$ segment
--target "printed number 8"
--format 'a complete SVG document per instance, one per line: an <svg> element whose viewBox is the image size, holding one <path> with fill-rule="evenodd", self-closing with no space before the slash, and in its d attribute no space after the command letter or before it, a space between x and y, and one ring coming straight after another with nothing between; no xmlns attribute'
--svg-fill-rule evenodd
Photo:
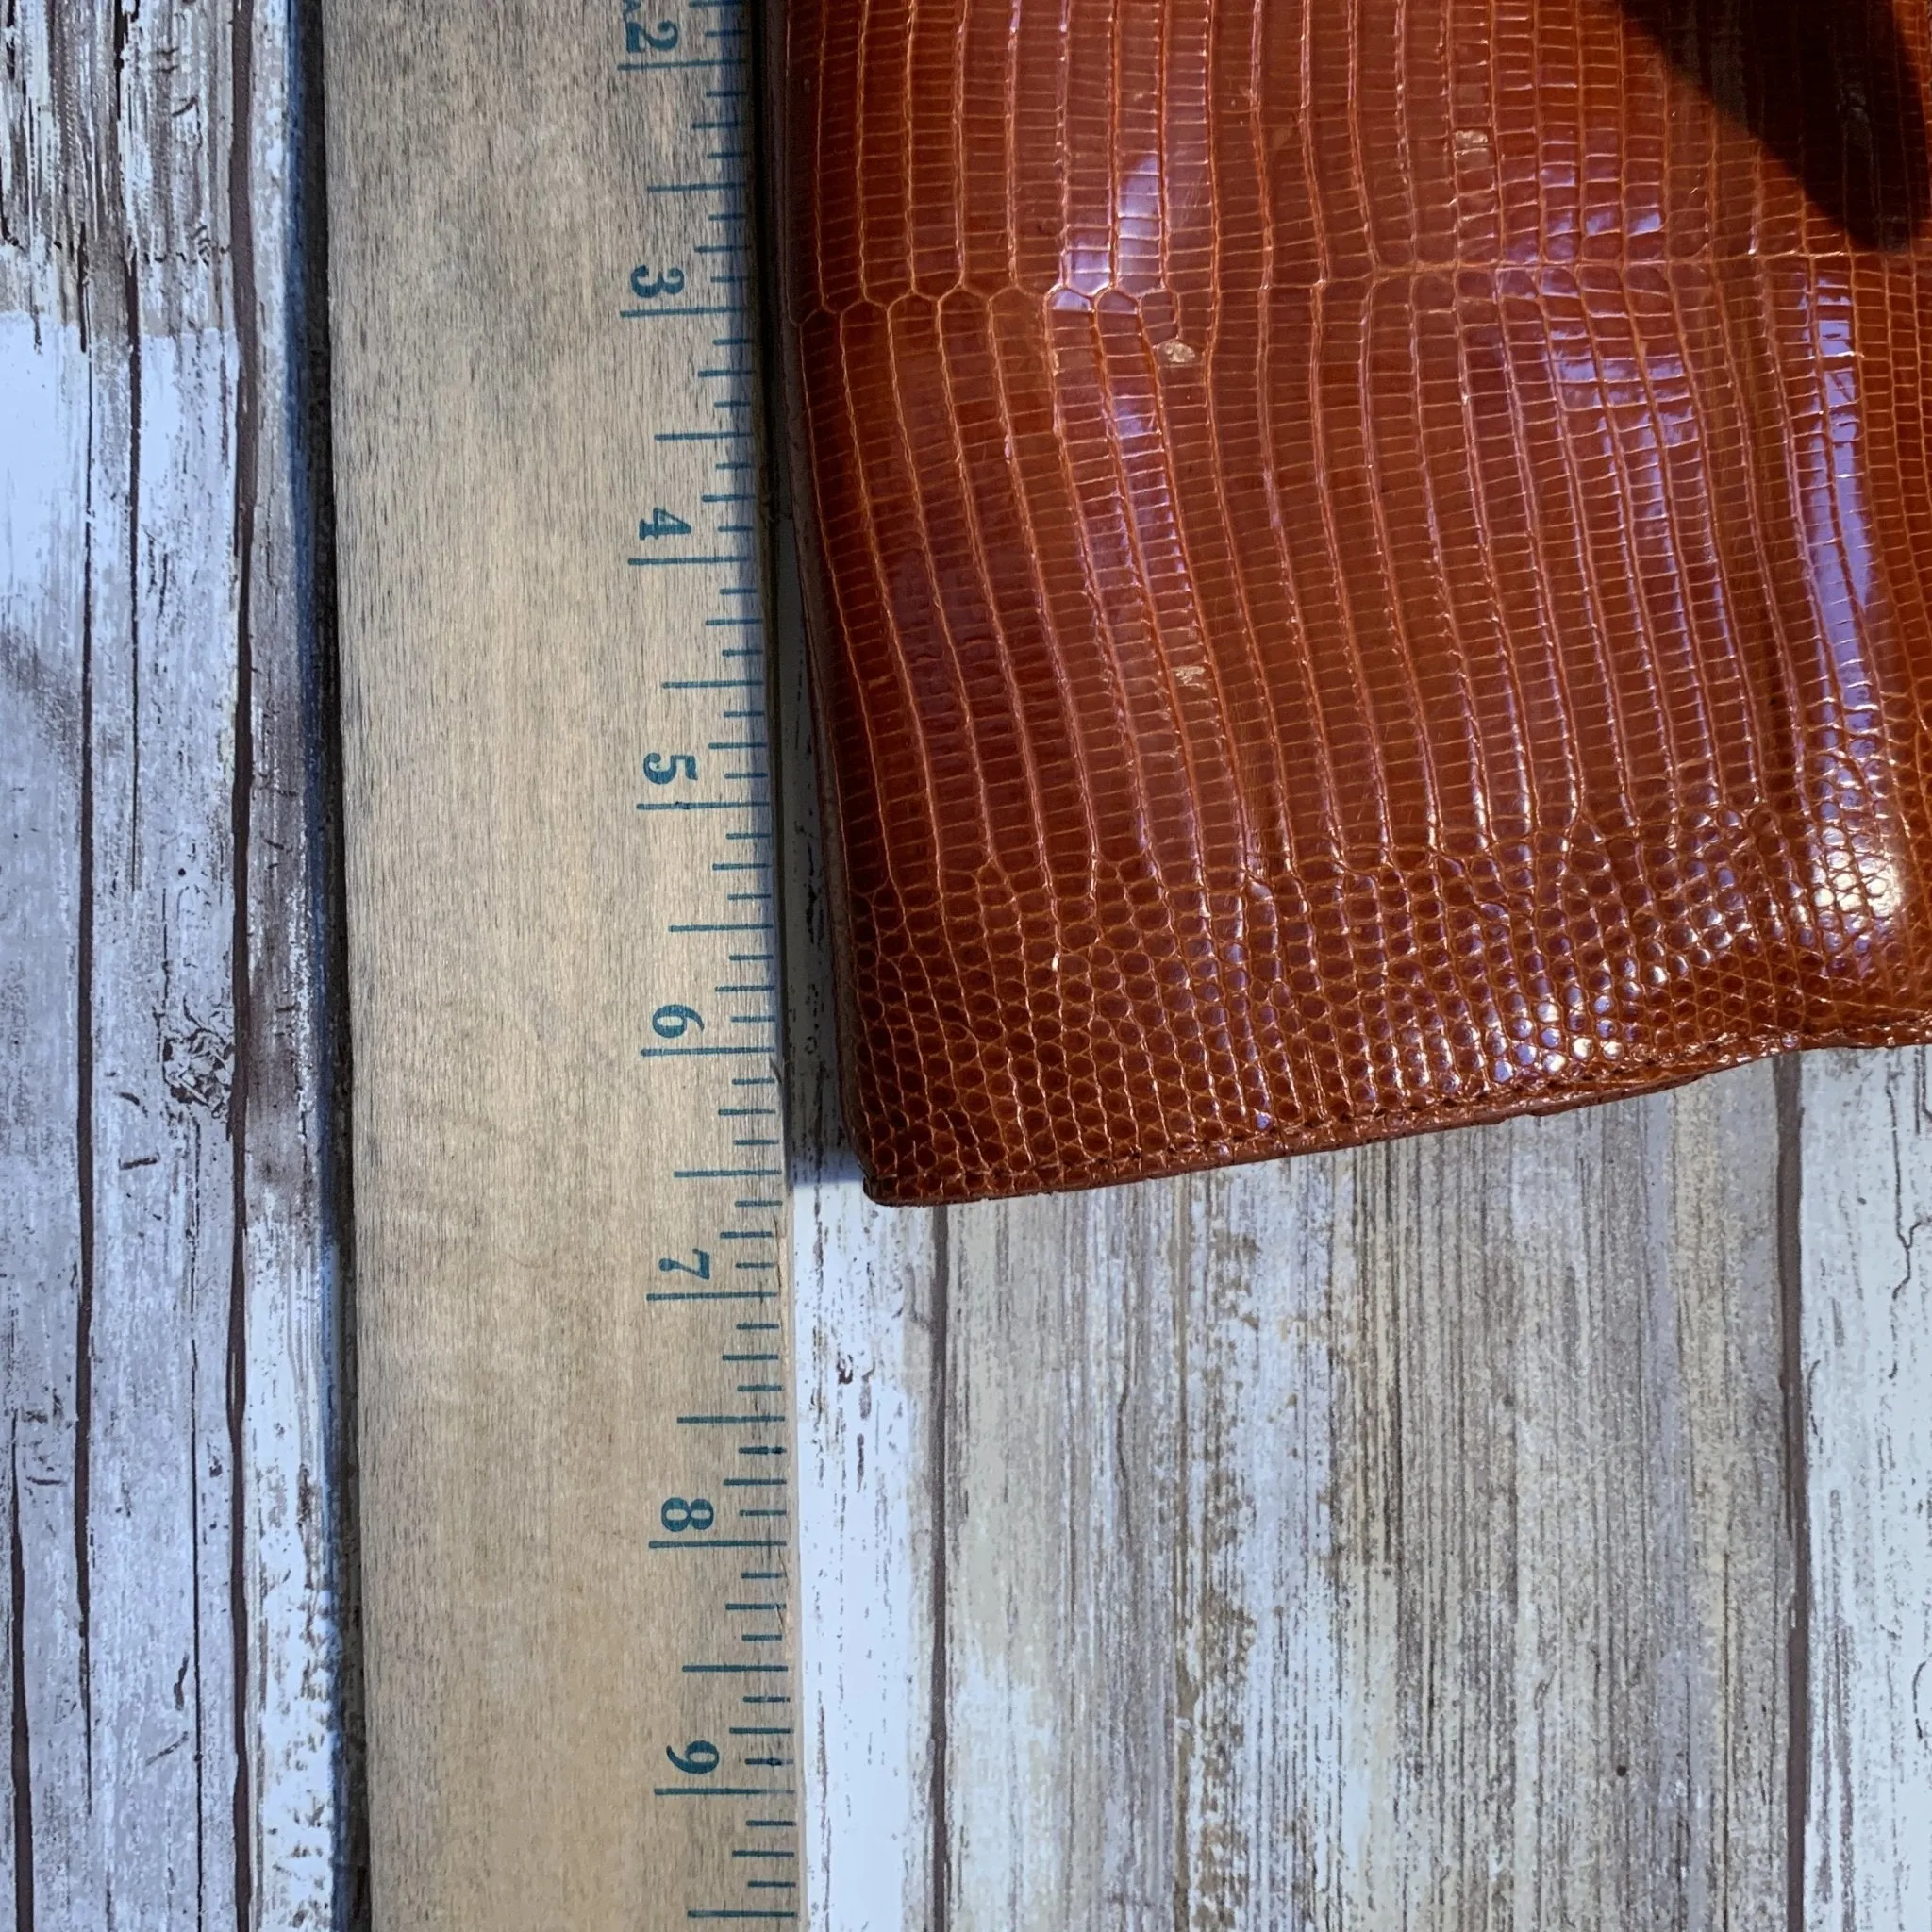
<svg viewBox="0 0 1932 1932"><path fill-rule="evenodd" d="M702 1497L688 1500L680 1496L672 1496L665 1500L660 1508L660 1523L667 1533L677 1534L688 1530L706 1531L712 1527L715 1519L713 1506L709 1500Z"/></svg>

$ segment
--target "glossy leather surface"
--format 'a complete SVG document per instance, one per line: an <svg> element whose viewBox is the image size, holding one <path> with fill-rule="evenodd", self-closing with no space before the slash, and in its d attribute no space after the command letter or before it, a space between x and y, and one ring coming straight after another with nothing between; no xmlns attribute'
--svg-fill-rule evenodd
<svg viewBox="0 0 1932 1932"><path fill-rule="evenodd" d="M847 1117L873 1191L888 1201L956 1199L1168 1173L1642 1091L1790 1044L1925 1039L1932 993L1925 872L1932 856L1932 238L1926 237L1925 9L1849 0L785 0L781 194L794 441L822 738L829 756Z"/></svg>

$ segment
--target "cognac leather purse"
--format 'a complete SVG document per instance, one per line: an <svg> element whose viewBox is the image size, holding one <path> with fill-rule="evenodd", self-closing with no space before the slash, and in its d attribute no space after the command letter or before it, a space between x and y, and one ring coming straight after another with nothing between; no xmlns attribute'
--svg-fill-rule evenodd
<svg viewBox="0 0 1932 1932"><path fill-rule="evenodd" d="M873 1191L889 1202L957 1200L1154 1175L1635 1093L1786 1047L1932 1036L1932 282L1924 8L1874 0L785 0L780 175L792 436L834 870L846 1116Z"/></svg>

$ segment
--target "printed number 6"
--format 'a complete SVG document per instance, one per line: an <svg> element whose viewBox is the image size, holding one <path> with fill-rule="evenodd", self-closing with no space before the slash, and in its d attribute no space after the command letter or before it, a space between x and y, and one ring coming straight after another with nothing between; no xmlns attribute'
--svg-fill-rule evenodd
<svg viewBox="0 0 1932 1932"><path fill-rule="evenodd" d="M660 1038L674 1040L682 1037L692 1025L702 1032L705 1024L700 1014L689 1006L668 1004L657 1009L651 1020L652 1030Z"/></svg>
<svg viewBox="0 0 1932 1932"><path fill-rule="evenodd" d="M694 1775L705 1775L716 1770L721 1760L717 1747L708 1740L698 1739L689 1742L682 1757L670 1747L666 1746L666 1757L678 1771Z"/></svg>

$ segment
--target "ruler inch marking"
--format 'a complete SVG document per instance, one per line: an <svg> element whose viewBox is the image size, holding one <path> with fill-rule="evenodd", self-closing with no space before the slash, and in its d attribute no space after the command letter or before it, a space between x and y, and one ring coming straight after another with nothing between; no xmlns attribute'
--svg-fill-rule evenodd
<svg viewBox="0 0 1932 1932"><path fill-rule="evenodd" d="M774 855L775 828L767 722L769 674L759 472L764 450L748 80L753 35L734 0L688 0L685 15L644 29L651 50L616 62L638 79L651 135L640 150L629 258L612 261L613 279L647 299L617 305L615 323L644 359L644 405L631 399L640 541L620 553L652 658L635 755L658 754L647 774L667 792L629 801L649 879L642 901L659 910L636 1025L677 1006L714 1036L639 1044L636 1061L656 1114L679 1124L645 1184L661 1262L705 1277L645 1290L644 1302L664 1307L658 1391L683 1391L661 1409L661 1426L682 1441L644 1481L647 1495L719 1498L701 1522L736 1520L740 1533L651 1536L647 1551L726 1550L783 1567L673 1564L642 1605L674 1668L650 1696L658 1733L681 1740L741 1735L727 1711L746 1700L789 1707L790 1695L741 1690L792 1674L791 1622L777 1599L793 1559L789 1508L725 1506L731 1488L784 1495L787 1475L724 1472L786 1461L792 1406L759 1413L730 1399L784 1397L791 1360L782 1219L786 1208ZM742 1832L798 1828L790 1817L757 1826L728 1811L729 1801L797 1799L793 1789L706 1784L649 1786L676 1816L658 1841L675 1852L641 1909L651 1926L704 1920L796 1921L794 1881L748 1879L748 1890L788 1890L794 1900L725 1904L712 1888ZM732 1324L770 1339L768 1382L721 1382L716 1315L732 1304L762 1314ZM776 1629L738 1632L760 1660L729 1663L705 1652L747 1582L768 1587L758 1613L778 1619ZM790 1724L751 1724L745 1738L789 1739ZM788 1758L745 1757L747 1769L784 1770ZM710 1795L727 1806L676 1803Z"/></svg>

